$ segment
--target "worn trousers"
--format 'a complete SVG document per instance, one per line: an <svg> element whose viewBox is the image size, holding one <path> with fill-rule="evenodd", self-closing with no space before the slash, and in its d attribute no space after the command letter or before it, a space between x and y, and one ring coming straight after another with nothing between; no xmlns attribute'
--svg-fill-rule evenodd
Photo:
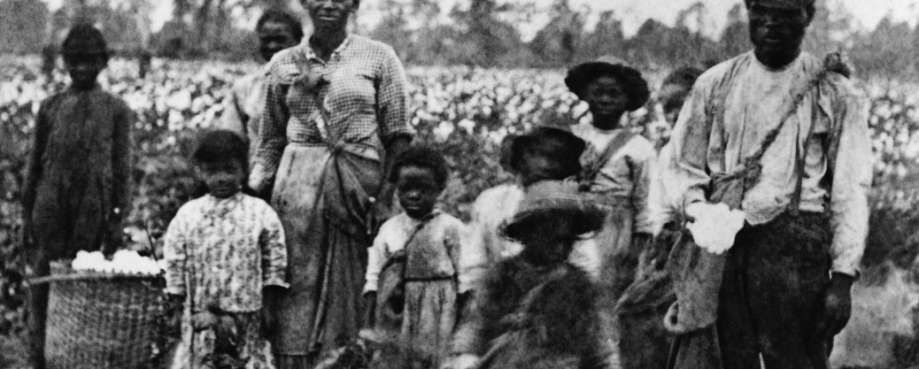
<svg viewBox="0 0 919 369"><path fill-rule="evenodd" d="M704 368L709 363L720 361L725 369L759 369L762 361L769 369L827 369L831 341L815 334L817 322L821 320L826 290L829 284L831 260L829 250L831 234L828 218L824 214L803 213L796 215L784 214L764 225L746 226L737 236L729 253L719 297L718 317L714 328L693 332L688 335L702 335L703 339L688 340L688 336L677 337L670 368ZM718 348L686 347L686 341L701 342L717 342Z"/></svg>

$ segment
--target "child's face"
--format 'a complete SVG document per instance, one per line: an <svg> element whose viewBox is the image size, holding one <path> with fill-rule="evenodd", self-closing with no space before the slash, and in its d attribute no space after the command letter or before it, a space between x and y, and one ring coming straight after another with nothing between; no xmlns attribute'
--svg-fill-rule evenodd
<svg viewBox="0 0 919 369"><path fill-rule="evenodd" d="M65 63L72 81L73 88L82 89L87 89L91 88L95 85L97 77L106 66L106 59L104 55L100 54L68 54L64 56Z"/></svg>
<svg viewBox="0 0 919 369"><path fill-rule="evenodd" d="M540 265L552 264L564 262L568 257L577 238L571 231L572 227L571 219L561 215L546 214L537 216L539 218L532 220L529 227L521 236L521 242L524 246L523 257L532 263Z"/></svg>
<svg viewBox="0 0 919 369"><path fill-rule="evenodd" d="M557 173L561 171L561 164L549 155L541 150L533 148L525 151L518 169L521 181L524 186L534 183L540 180L551 179L561 180L565 178L549 178L551 173Z"/></svg>
<svg viewBox="0 0 919 369"><path fill-rule="evenodd" d="M675 124L679 113L685 100L689 93L689 88L678 84L667 84L662 87L659 93L659 99L663 107L665 118L671 126Z"/></svg>
<svg viewBox="0 0 919 369"><path fill-rule="evenodd" d="M241 191L246 175L243 164L234 159L226 159L215 162L209 163L202 163L196 166L199 178L207 185L210 194L218 198L225 198L230 197Z"/></svg>
<svg viewBox="0 0 919 369"><path fill-rule="evenodd" d="M585 87L582 97L588 104L595 123L613 121L618 122L619 118L624 114L628 105L628 98L623 87L616 78L605 76L594 80Z"/></svg>
<svg viewBox="0 0 919 369"><path fill-rule="evenodd" d="M433 209L438 197L443 189L437 182L434 174L430 169L413 166L406 166L399 169L398 176L397 187L400 204L406 214L413 218L421 218L431 213Z"/></svg>
<svg viewBox="0 0 919 369"><path fill-rule="evenodd" d="M264 60L268 61L278 52L282 50L296 45L297 41L294 36L293 32L286 23L268 21L264 23L258 31L258 36L260 48L260 52Z"/></svg>

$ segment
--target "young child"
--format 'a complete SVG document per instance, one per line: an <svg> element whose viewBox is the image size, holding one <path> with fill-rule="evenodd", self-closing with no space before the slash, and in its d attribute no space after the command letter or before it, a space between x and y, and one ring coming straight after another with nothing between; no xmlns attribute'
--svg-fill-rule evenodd
<svg viewBox="0 0 919 369"><path fill-rule="evenodd" d="M397 193L403 212L384 223L370 250L364 292L368 310L373 312L378 332L390 330L390 336L396 336L403 353L404 365L388 367L414 368L439 368L456 324L459 309L458 292L467 281L459 266L463 254L460 240L465 228L461 221L435 208L436 200L446 187L449 174L446 160L434 149L423 147L412 147L398 157L393 166L391 178L397 184ZM387 283L381 275L391 274L391 267L400 268L401 283Z"/></svg>
<svg viewBox="0 0 919 369"><path fill-rule="evenodd" d="M592 120L574 126L571 130L588 144L581 162L585 168L581 176L582 189L591 201L607 211L604 228L595 238L601 253L600 288L604 296L601 309L606 333L615 342L619 331L615 327L615 303L633 279L639 255L651 238L651 224L649 220L648 197L651 176L656 156L653 145L646 139L621 126L620 121L625 113L641 108L649 98L648 85L638 71L615 59L606 57L597 61L580 64L568 71L565 81L570 90L588 104Z"/></svg>
<svg viewBox="0 0 919 369"><path fill-rule="evenodd" d="M607 353L600 332L597 304L599 295L596 287L586 272L567 261L576 241L602 228L604 215L601 209L582 201L575 182L543 181L530 186L516 216L503 227L504 236L519 241L525 247L520 254L499 262L486 274L469 319L465 319L456 333L450 367L457 369L477 368L482 369L555 368L568 369L605 368Z"/></svg>
<svg viewBox="0 0 919 369"><path fill-rule="evenodd" d="M43 100L36 117L33 144L23 188L23 238L26 256L33 278L49 275L49 261L74 258L78 251L98 251L102 245L108 255L123 245L122 220L129 210L131 189L131 128L135 121L134 115L123 100L101 90L96 80L108 62L108 49L101 32L89 25L80 25L71 29L62 45L63 58L71 78L69 89ZM44 368L44 331L48 294L47 284L31 287L29 299L30 353L35 368Z"/></svg>
<svg viewBox="0 0 919 369"><path fill-rule="evenodd" d="M523 248L520 243L500 237L500 226L514 216L529 186L544 180L554 180L559 181L577 176L581 170L580 158L585 148L585 142L564 128L540 126L522 135L514 136L506 140L502 148L501 158L502 168L516 175L516 183L500 185L483 191L473 204L472 219L469 228L470 237L467 249L471 255L467 260L474 264L466 266L476 280L494 263L520 253ZM599 273L597 246L593 240L585 240L576 244L570 260L594 277Z"/></svg>
<svg viewBox="0 0 919 369"><path fill-rule="evenodd" d="M207 188L209 193L182 206L170 224L164 239L164 257L167 263L166 275L167 285L166 292L172 300L182 305L181 340L171 367L175 369L222 368L273 368L270 346L265 338L275 327L276 323L267 308L287 286L284 279L287 263L287 255L282 227L277 214L262 200L241 192L247 175L248 147L242 137L230 131L218 130L203 134L193 155L196 172Z"/></svg>

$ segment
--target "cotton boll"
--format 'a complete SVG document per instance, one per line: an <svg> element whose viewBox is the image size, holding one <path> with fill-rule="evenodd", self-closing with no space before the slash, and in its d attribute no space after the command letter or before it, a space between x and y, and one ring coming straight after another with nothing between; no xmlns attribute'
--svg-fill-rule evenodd
<svg viewBox="0 0 919 369"><path fill-rule="evenodd" d="M741 210L732 210L726 205L721 203L717 204L695 203L686 208L686 214L696 219L687 225L694 238L695 243L707 251L716 254L722 254L733 246L736 235L744 225L745 215Z"/></svg>

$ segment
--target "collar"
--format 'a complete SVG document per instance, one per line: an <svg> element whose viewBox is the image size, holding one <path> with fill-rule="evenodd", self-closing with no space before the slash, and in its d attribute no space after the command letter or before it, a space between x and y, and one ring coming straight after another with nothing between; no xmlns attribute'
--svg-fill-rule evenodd
<svg viewBox="0 0 919 369"><path fill-rule="evenodd" d="M315 35L308 37L304 38L304 42L303 44L305 51L305 55L308 60L316 60L321 61L314 49L310 41ZM348 33L346 37L341 44L334 50L330 56L330 60L341 54L350 44L353 38L351 33Z"/></svg>
<svg viewBox="0 0 919 369"><path fill-rule="evenodd" d="M209 193L205 196L208 206L206 214L212 216L223 217L237 206L245 195L241 191L236 194L227 198L217 198Z"/></svg>

